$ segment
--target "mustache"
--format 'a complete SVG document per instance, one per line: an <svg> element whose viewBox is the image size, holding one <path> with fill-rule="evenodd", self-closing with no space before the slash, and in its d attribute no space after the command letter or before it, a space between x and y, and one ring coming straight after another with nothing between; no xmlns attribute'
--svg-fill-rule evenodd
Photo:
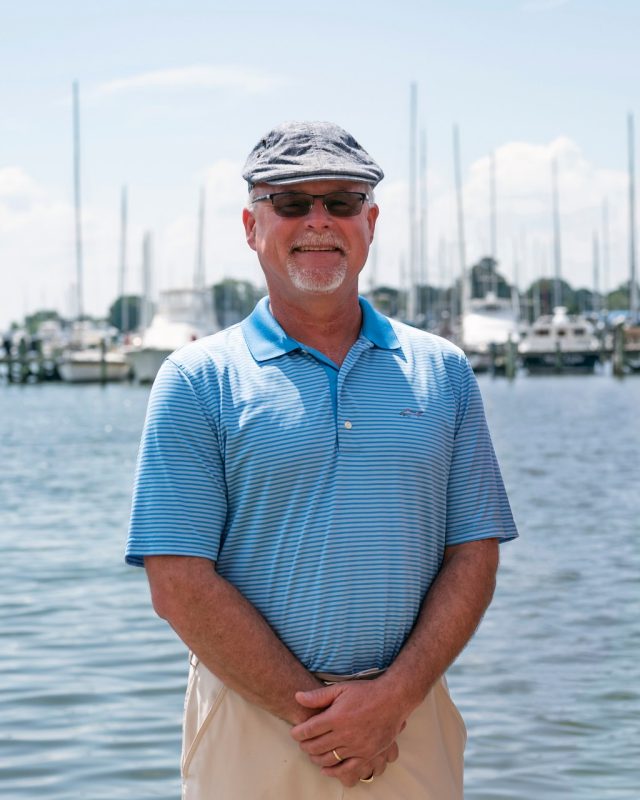
<svg viewBox="0 0 640 800"><path fill-rule="evenodd" d="M291 251L302 248L334 248L339 250L345 254L349 251L345 242L339 237L332 233L319 234L315 233L310 235L302 236L293 241L290 247Z"/></svg>

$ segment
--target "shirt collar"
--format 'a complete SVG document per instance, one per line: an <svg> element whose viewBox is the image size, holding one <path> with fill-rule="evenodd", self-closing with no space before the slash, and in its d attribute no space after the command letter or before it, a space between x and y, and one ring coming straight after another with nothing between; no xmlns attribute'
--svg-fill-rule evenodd
<svg viewBox="0 0 640 800"><path fill-rule="evenodd" d="M261 362L301 349L300 343L288 336L271 313L267 296L260 300L250 315L242 321L241 328L248 348L256 361ZM362 297L358 297L363 317L360 335L382 349L396 349L400 347L397 337L389 320L373 308L369 302Z"/></svg>

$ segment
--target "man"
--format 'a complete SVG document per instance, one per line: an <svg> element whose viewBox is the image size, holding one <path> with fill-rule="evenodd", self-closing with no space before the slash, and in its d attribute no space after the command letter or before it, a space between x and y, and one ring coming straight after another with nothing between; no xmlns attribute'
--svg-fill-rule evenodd
<svg viewBox="0 0 640 800"><path fill-rule="evenodd" d="M146 567L156 613L168 620L192 653L185 709L182 771L184 800L325 800L341 798L456 800L462 797L462 760L467 731L449 696L443 673L471 637L493 595L499 542L517 535L490 440L475 379L462 352L448 342L383 317L358 295L358 276L366 260L379 212L372 191L384 173L350 134L330 123L287 123L266 134L249 156L243 173L251 193L242 217L249 246L257 252L269 292L245 322L176 351L163 365L152 391L139 460L127 560Z"/></svg>

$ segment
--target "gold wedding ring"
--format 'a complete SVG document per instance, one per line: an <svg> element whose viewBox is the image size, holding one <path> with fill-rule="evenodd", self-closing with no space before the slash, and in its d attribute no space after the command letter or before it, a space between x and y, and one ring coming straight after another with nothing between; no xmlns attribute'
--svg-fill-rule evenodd
<svg viewBox="0 0 640 800"><path fill-rule="evenodd" d="M361 778L359 780L364 783L372 783L374 779L374 774L372 773L369 777L365 779Z"/></svg>
<svg viewBox="0 0 640 800"><path fill-rule="evenodd" d="M337 762L339 762L343 761L343 758L337 753L335 749L333 749L332 752Z"/></svg>

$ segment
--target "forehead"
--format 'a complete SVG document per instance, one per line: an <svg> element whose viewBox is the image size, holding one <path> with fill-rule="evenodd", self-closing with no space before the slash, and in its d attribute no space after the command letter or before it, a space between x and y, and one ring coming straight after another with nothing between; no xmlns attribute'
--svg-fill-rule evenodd
<svg viewBox="0 0 640 800"><path fill-rule="evenodd" d="M253 195L269 194L287 192L302 192L312 194L324 194L335 191L350 191L367 192L369 188L368 184L364 182L359 182L341 179L332 179L328 180L310 180L277 185L264 183L258 184L253 188Z"/></svg>

